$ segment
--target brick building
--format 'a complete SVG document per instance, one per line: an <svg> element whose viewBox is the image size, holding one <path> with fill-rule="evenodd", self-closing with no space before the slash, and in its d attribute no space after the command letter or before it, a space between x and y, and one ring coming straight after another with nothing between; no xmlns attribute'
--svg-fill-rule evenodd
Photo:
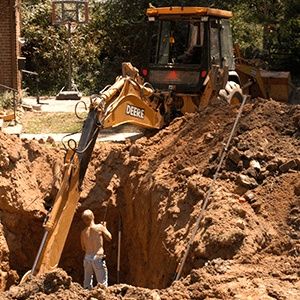
<svg viewBox="0 0 300 300"><path fill-rule="evenodd" d="M21 0L0 0L0 84L8 86L13 88L19 91L21 90L21 73L18 69L18 59L21 55L20 34L21 36Z"/></svg>

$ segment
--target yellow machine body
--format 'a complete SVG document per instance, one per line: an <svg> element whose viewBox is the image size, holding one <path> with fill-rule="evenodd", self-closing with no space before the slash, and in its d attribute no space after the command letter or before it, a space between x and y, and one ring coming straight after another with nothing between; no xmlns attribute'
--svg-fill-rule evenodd
<svg viewBox="0 0 300 300"><path fill-rule="evenodd" d="M292 83L291 76L290 72L284 72L264 71L260 71L263 82L267 93L269 97L275 100L287 102L292 102L293 99L295 95L295 88Z"/></svg>
<svg viewBox="0 0 300 300"><path fill-rule="evenodd" d="M227 11L218 9L203 7L163 7L159 8L151 8L147 9L147 16L159 16L161 17L169 15L178 15L191 16L191 18L196 17L194 18L198 18L201 16L213 16L221 18L231 18L233 15L231 11Z"/></svg>

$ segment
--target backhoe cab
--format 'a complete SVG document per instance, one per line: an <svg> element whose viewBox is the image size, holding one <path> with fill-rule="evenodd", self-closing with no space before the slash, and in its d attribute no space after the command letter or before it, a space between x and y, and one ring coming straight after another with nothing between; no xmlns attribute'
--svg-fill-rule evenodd
<svg viewBox="0 0 300 300"><path fill-rule="evenodd" d="M207 95L203 95L209 79L214 80L207 75L215 64L221 69L228 65L229 73L225 87L218 90L218 95L231 104L237 104L242 102L243 94L249 95L253 98L262 97L292 103L295 92L289 72L267 72L259 69L243 56L237 44L233 47L232 35L229 20L232 16L232 12L212 8L194 7L165 7L161 8L151 8L146 11L150 23L148 51L146 60L149 64L144 66L143 74L155 89L164 93L168 91L173 93L173 100L170 109L176 117L176 111L181 113L192 112L195 108L193 104L198 107L207 105ZM189 99L186 98L189 93Z"/></svg>
<svg viewBox="0 0 300 300"><path fill-rule="evenodd" d="M232 12L215 9L194 7L169 7L164 8L147 9L147 14L150 24L150 45L148 54L150 63L144 71L146 78L156 89L164 91L169 90L176 92L193 93L200 93L203 88L208 73L213 63L222 68L227 64L230 72L235 70L232 37L229 19L232 15Z"/></svg>
<svg viewBox="0 0 300 300"><path fill-rule="evenodd" d="M206 87L211 76L207 76L214 65L220 68L228 68L229 76L222 79L227 87L222 89L221 96L230 103L238 103L242 101L242 91L239 85L239 77L235 70L232 36L229 19L232 17L232 12L217 9L196 7L164 7L162 8L152 8L147 10L147 14L149 21L149 31L147 59L148 64L144 66L143 71L146 81L150 82L156 91L162 93L172 93L172 103L168 108L171 112L170 119L188 112L193 112L199 108L207 105L211 95L206 95ZM166 112L162 106L161 114L165 116Z"/></svg>

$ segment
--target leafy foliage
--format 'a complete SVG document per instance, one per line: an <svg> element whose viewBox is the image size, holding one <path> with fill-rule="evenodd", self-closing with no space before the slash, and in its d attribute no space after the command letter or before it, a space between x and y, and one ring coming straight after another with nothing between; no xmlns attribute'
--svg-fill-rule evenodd
<svg viewBox="0 0 300 300"><path fill-rule="evenodd" d="M278 19L278 23L274 27L274 34L271 46L270 44L271 59L278 57L279 61L277 64L276 68L281 69L285 68L289 70L294 74L299 74L300 62L300 1L287 0L284 7L282 7L282 12Z"/></svg>
<svg viewBox="0 0 300 300"><path fill-rule="evenodd" d="M263 59L268 61L272 69L290 71L295 75L299 75L300 59L299 51L300 44L299 40L300 36L300 19L299 15L300 9L300 5L299 1L289 0L284 1L276 0L240 0L233 6L233 11L235 15L239 15L241 21L237 23L233 23L234 32L239 35L239 40L243 41L242 49L246 52L248 57L258 56ZM248 32L242 24L249 23ZM233 17L233 21L236 21L236 17Z"/></svg>
<svg viewBox="0 0 300 300"><path fill-rule="evenodd" d="M9 109L14 107L14 100L17 100L13 98L15 97L14 96L12 91L7 90L0 94L0 109ZM16 98L16 95L15 96Z"/></svg>
<svg viewBox="0 0 300 300"><path fill-rule="evenodd" d="M248 58L257 57L268 60L273 68L292 71L295 75L299 73L300 54L300 2L292 0L205 0L201 1L189 0L154 0L150 2L145 0L109 0L103 1L89 0L89 23L85 25L78 25L72 36L72 76L79 90L86 94L98 93L105 86L114 82L116 76L120 75L122 62L129 61L135 66L140 68L144 60L148 23L145 12L149 6L208 6L223 9L232 10L234 15L232 19L233 40L239 42L241 49ZM27 43L23 48L23 54L26 58L26 70L39 72L41 93L56 94L68 81L68 37L66 26L52 25L52 8L50 0L22 0L23 14L23 35ZM29 87L29 92L35 93L35 80L28 75L24 74L25 86Z"/></svg>
<svg viewBox="0 0 300 300"><path fill-rule="evenodd" d="M26 70L35 71L39 73L40 83L41 90L47 92L58 92L68 81L68 29L64 26L52 24L52 8L51 1L47 0L34 4L24 2L23 7L23 35L27 43L23 48L23 54L26 58ZM89 31L86 25L81 25L79 29L72 34L71 39L71 50L73 73L76 82L77 74L85 73L83 78L91 78L95 67L99 66L99 53L93 32ZM24 80L32 92L35 88L35 82L27 75ZM94 82L92 79L86 87L93 88Z"/></svg>

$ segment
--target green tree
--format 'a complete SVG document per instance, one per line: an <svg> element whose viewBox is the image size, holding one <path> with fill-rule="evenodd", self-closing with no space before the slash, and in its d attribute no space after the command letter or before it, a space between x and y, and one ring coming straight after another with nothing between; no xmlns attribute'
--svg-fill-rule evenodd
<svg viewBox="0 0 300 300"><path fill-rule="evenodd" d="M79 25L72 35L72 75L79 90L87 94L97 93L108 84L113 84L116 76L120 75L122 62L128 61L140 69L144 60L145 47L147 37L148 21L145 13L150 4L157 7L166 6L205 6L231 10L234 16L231 20L234 41L238 41L241 49L248 58L259 57L269 61L273 68L292 71L296 74L299 73L300 3L293 0L217 0L213 1L207 0L200 1L188 0L154 0L150 2L145 0L108 0L101 2L94 0L89 0L89 23L85 25ZM27 70L39 72L40 76L40 88L46 92L56 93L68 82L68 47L67 30L64 26L52 24L52 8L50 0L23 0L23 35L26 41L26 45L23 49L23 54L27 59ZM25 83L33 93L35 89L35 80L24 74Z"/></svg>
<svg viewBox="0 0 300 300"><path fill-rule="evenodd" d="M242 51L250 58L257 55L267 61L268 61L272 69L290 71L295 75L299 75L300 54L299 50L300 19L299 15L300 9L300 1L288 0L283 1L279 0L240 0L231 6L234 13L232 25L233 25L234 36L240 41Z"/></svg>
<svg viewBox="0 0 300 300"><path fill-rule="evenodd" d="M289 70L294 74L300 75L299 68L300 70L300 2L292 0L287 0L283 2L282 10L278 16L277 23L273 29L272 43L270 46L271 61L274 61L274 67L278 69Z"/></svg>
<svg viewBox="0 0 300 300"><path fill-rule="evenodd" d="M23 28L22 33L26 43L22 50L23 54L26 58L26 69L30 71L35 71L39 73L41 91L56 93L68 82L68 33L67 28L63 25L52 25L52 2L48 0L44 1L35 1L24 1L22 6ZM84 83L88 90L94 87L93 76L94 68L99 65L99 48L96 46L94 34L87 27L87 25L80 25L76 31L72 34L72 64L75 81L82 76L87 79ZM24 76L25 83L29 87L30 91L34 91L35 87L35 82L29 76ZM84 76L81 71L84 71Z"/></svg>

